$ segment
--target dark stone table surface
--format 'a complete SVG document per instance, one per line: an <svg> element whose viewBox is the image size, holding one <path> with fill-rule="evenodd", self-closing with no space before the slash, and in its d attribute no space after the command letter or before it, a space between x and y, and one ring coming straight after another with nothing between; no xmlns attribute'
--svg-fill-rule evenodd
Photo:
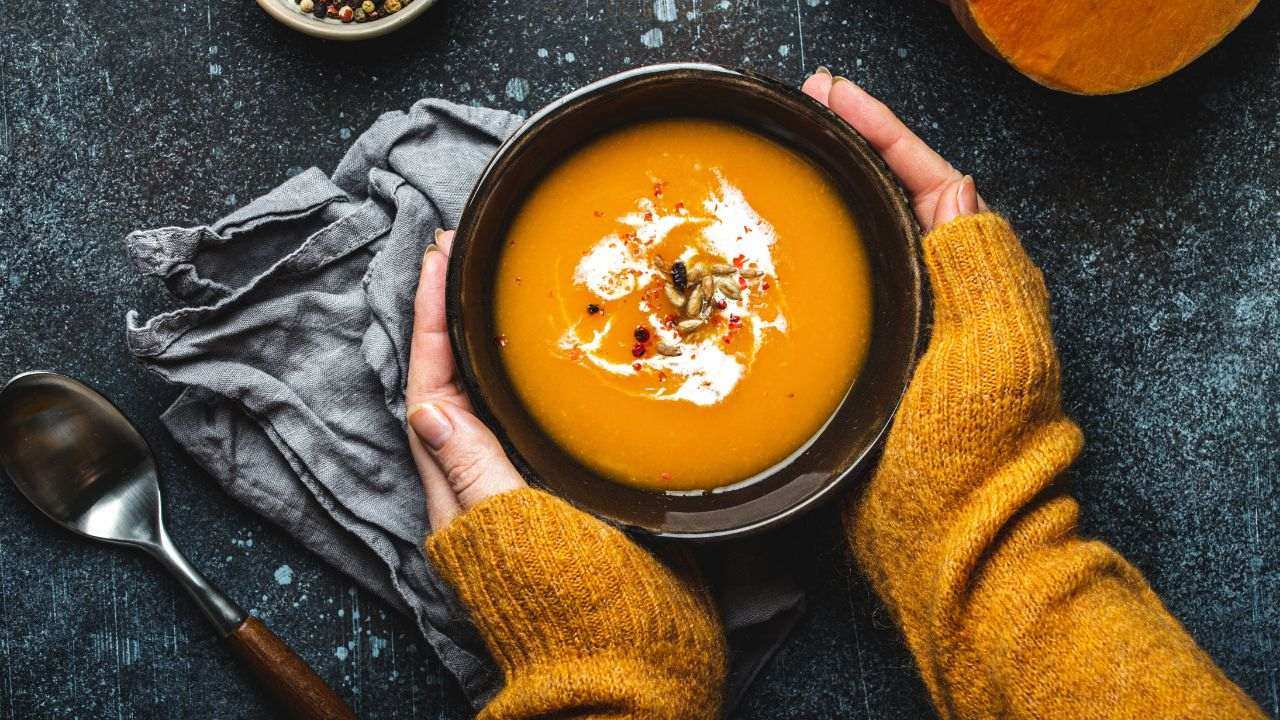
<svg viewBox="0 0 1280 720"><path fill-rule="evenodd" d="M165 435L156 416L178 392L135 367L123 347L123 314L167 307L161 286L136 280L120 243L129 229L209 221L311 165L332 169L348 142L380 113L430 95L526 112L586 82L636 64L695 58L754 69L796 83L820 62L865 84L959 167L974 174L990 204L1010 215L1049 282L1064 370L1064 401L1087 435L1087 448L1070 474L1083 505L1083 531L1113 544L1145 572L1163 599L1226 672L1271 714L1280 710L1280 239L1280 4L1266 3L1226 42L1183 72L1152 88L1116 98L1078 98L1041 89L980 51L940 5L928 0L578 0L444 0L396 36L358 46L321 43L278 26L248 0L178 0L155 3L2 3L0 53L0 376L38 367L73 373L112 395L139 424L159 454L173 533L195 563L286 638L367 718L460 718L468 714L458 692L407 621L218 490ZM145 557L72 538L36 514L7 482L0 485L0 718L268 718L268 711L188 600ZM828 510L796 530L807 543L796 564L812 598L810 612L737 710L734 718L915 718L932 716L927 697L898 634L837 541Z"/></svg>

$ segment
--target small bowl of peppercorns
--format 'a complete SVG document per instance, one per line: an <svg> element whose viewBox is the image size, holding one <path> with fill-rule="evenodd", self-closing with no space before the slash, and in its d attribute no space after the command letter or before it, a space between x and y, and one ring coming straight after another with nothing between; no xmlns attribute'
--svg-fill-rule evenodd
<svg viewBox="0 0 1280 720"><path fill-rule="evenodd" d="M291 28L310 35L327 39L351 41L371 38L390 32L407 24L433 4L435 0L257 0L258 5L274 19Z"/></svg>

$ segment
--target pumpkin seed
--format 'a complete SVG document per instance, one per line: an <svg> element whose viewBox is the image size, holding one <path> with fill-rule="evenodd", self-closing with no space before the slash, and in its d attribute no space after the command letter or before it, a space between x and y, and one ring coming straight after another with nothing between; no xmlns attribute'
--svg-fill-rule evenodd
<svg viewBox="0 0 1280 720"><path fill-rule="evenodd" d="M692 284L699 282L706 274L706 266L702 263L696 263L687 271L687 283Z"/></svg>
<svg viewBox="0 0 1280 720"><path fill-rule="evenodd" d="M691 319L682 321L677 324L677 330L682 334L688 334L698 329L704 325L704 321L700 319Z"/></svg>
<svg viewBox="0 0 1280 720"><path fill-rule="evenodd" d="M655 346L658 353L662 355L672 357L681 355L682 351L679 347L659 341Z"/></svg>
<svg viewBox="0 0 1280 720"><path fill-rule="evenodd" d="M682 308L685 303L685 298L670 284L664 284L663 286L666 297L670 302L678 308Z"/></svg>
<svg viewBox="0 0 1280 720"><path fill-rule="evenodd" d="M695 317L701 313L704 302L703 285L700 284L694 287L690 292L684 308L686 316Z"/></svg>
<svg viewBox="0 0 1280 720"><path fill-rule="evenodd" d="M711 272L716 275L732 275L738 270L734 265L719 263L711 266Z"/></svg>
<svg viewBox="0 0 1280 720"><path fill-rule="evenodd" d="M725 277L721 277L716 284L719 290L725 295L733 299L738 299L742 296L736 283Z"/></svg>

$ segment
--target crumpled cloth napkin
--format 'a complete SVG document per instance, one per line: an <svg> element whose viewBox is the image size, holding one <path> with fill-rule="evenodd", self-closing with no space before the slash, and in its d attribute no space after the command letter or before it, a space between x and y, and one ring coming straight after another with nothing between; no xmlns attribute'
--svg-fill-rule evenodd
<svg viewBox="0 0 1280 720"><path fill-rule="evenodd" d="M478 708L500 689L502 680L462 607L425 558L421 546L428 531L423 492L406 445L403 403L415 287L422 253L437 227L455 228L470 189L497 146L523 121L510 113L426 99L404 112L386 113L355 141L331 177L313 167L209 226L134 231L125 244L139 274L161 278L182 307L144 321L133 311L127 317L128 348L146 368L185 388L161 419L178 443L236 499L265 516L364 587L413 616L424 637ZM763 540L703 550L702 561L719 603L730 646L729 701L734 703L803 611L803 595Z"/></svg>

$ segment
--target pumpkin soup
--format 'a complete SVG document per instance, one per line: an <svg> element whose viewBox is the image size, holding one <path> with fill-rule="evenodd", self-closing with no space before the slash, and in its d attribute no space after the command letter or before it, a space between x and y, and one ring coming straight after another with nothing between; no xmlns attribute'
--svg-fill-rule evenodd
<svg viewBox="0 0 1280 720"><path fill-rule="evenodd" d="M822 172L807 160L769 139L721 121L683 118L645 122L608 133L575 152L540 181L513 220L499 264L495 300L497 341L516 391L532 415L556 442L606 479L648 489L673 491L717 488L748 479L798 451L833 414L858 373L869 342L872 308L869 266L852 215Z"/></svg>

